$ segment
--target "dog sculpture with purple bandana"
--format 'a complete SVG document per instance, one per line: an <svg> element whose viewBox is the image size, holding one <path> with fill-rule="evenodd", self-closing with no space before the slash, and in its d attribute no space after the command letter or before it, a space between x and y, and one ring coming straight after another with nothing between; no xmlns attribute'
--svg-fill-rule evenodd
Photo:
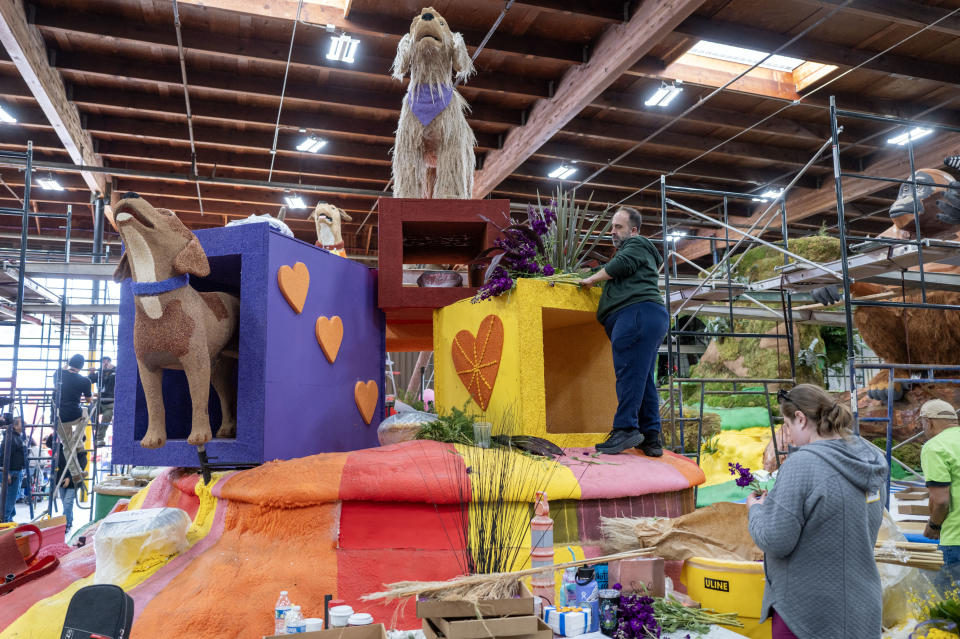
<svg viewBox="0 0 960 639"><path fill-rule="evenodd" d="M444 18L434 8L424 8L413 20L409 32L400 41L392 68L393 77L400 81L409 73L410 82L403 100L393 152L393 196L403 198L472 198L476 138L465 117L468 105L454 87L454 80L464 81L475 71L461 34L451 31Z"/></svg>

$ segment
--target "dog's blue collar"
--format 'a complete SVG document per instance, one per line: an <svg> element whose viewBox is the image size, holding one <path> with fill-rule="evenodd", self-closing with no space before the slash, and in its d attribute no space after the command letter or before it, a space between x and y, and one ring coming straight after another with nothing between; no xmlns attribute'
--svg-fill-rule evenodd
<svg viewBox="0 0 960 639"><path fill-rule="evenodd" d="M189 284L189 274L184 274L156 282L138 282L131 280L131 290L134 296L153 296L183 288Z"/></svg>

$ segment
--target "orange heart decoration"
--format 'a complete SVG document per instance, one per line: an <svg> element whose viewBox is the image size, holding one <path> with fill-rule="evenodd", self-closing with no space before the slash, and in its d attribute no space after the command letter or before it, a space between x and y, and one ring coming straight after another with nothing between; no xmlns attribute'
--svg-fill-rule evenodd
<svg viewBox="0 0 960 639"><path fill-rule="evenodd" d="M298 262L292 267L285 265L281 266L278 271L278 285L283 296L294 311L298 314L302 312L308 292L310 278L308 268L302 262Z"/></svg>
<svg viewBox="0 0 960 639"><path fill-rule="evenodd" d="M452 356L456 372L474 400L483 411L487 409L494 387L500 364L504 338L504 328L501 319L495 315L489 315L482 320L476 337L467 330L458 331L452 346Z"/></svg>
<svg viewBox="0 0 960 639"><path fill-rule="evenodd" d="M343 324L340 316L335 316L328 318L324 316L319 316L316 322L315 330L317 340L325 356L332 365L335 361L343 339Z"/></svg>
<svg viewBox="0 0 960 639"><path fill-rule="evenodd" d="M366 424L370 424L375 410L379 400L379 391L377 383L373 380L368 380L367 382L357 381L354 392L356 405L362 417Z"/></svg>

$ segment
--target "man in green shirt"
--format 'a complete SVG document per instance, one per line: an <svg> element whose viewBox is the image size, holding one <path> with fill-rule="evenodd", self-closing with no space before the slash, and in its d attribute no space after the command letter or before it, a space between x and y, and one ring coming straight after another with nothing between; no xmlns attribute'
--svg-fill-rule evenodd
<svg viewBox="0 0 960 639"><path fill-rule="evenodd" d="M661 254L648 239L639 235L642 219L638 210L623 206L613 215L611 232L616 254L605 266L589 277L580 281L581 285L588 288L599 282L604 282L597 313L598 321L603 324L612 346L618 404L611 431L606 440L595 447L599 453L616 454L633 447L638 447L648 456L662 456L661 429L655 374L659 349L667 332L669 317L659 290L659 269L663 262Z"/></svg>
<svg viewBox="0 0 960 639"><path fill-rule="evenodd" d="M960 571L960 429L956 412L950 404L942 400L936 399L925 402L920 410L920 418L926 439L921 451L921 464L928 488L930 516L924 534L927 538L939 540L944 562L943 576L948 580L950 575Z"/></svg>

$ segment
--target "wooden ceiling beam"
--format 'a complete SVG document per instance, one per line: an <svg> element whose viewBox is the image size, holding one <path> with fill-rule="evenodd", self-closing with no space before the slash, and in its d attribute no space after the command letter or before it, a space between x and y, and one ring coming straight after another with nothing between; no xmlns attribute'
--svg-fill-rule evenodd
<svg viewBox="0 0 960 639"><path fill-rule="evenodd" d="M35 13L35 22L40 31L51 40L63 36L83 42L84 52L116 55L116 44L126 47L147 45L153 49L176 55L177 44L174 30L167 25L135 24L120 20L113 22L108 18L85 12L64 10L38 6ZM191 56L198 55L215 58L255 62L273 63L281 69L285 66L289 49L289 39L282 42L256 38L245 38L190 28L188 24L182 30L184 47ZM360 57L352 64L329 62L324 56L325 42L303 43L298 39L291 56L291 66L314 73L324 71L334 77L357 78L372 76L382 79L388 78L392 59L368 53ZM497 71L472 78L464 88L465 95L474 90L540 97L549 96L549 82L526 76L514 75ZM110 33L110 40L104 40L103 33Z"/></svg>
<svg viewBox="0 0 960 639"><path fill-rule="evenodd" d="M766 160L772 163L794 166L803 166L808 162L813 152L795 148L782 147L745 142L738 140L724 143L724 139L666 131L655 135L645 146L674 148L693 153L711 150L719 145L710 155L723 155L740 157L756 160ZM655 131L633 125L596 119L576 118L567 123L559 133L564 136L569 135L629 143L641 141Z"/></svg>
<svg viewBox="0 0 960 639"><path fill-rule="evenodd" d="M179 64L141 63L112 56L84 53L57 53L56 66L72 83L72 98L74 102L89 102L149 110L158 103L170 103L177 112L184 112L183 99L174 92L166 99L154 95L134 93L101 87L85 86L85 77L92 75L112 79L118 77L157 83L164 91L178 90L182 85ZM351 87L290 80L287 84L282 115L293 125L305 125L304 119L318 116L318 106L342 109L345 105L373 112L377 111L399 115L404 94L402 87L398 82L393 92L364 90ZM276 76L260 76L249 73L239 77L222 73L190 71L191 104L196 114L201 116L203 104L217 104L212 100L198 98L196 90L202 90L204 94L213 93L235 102L240 96L255 95L280 105ZM472 104L468 119L475 124L479 122L515 126L521 123L520 110L479 104ZM230 113L219 112L219 118L228 119L235 110L240 112L236 119L251 121L242 114L248 108L255 121L275 123L277 107L252 107L233 104ZM204 113L205 117L218 117Z"/></svg>
<svg viewBox="0 0 960 639"><path fill-rule="evenodd" d="M835 184L833 180L828 180L818 189L793 197L789 197L786 204L788 223L796 222L827 211L835 210L837 205ZM960 143L960 134L942 134L924 144L918 144L915 149L916 167L939 166L947 155L955 153ZM889 152L878 158L860 172L864 175L902 179L909 170L905 150L899 149L895 152ZM844 178L843 185L844 202L854 201L890 187L891 183L873 180ZM709 241L690 241L683 249L683 254L691 259L705 255L709 250ZM756 213L750 222L758 217Z"/></svg>
<svg viewBox="0 0 960 639"><path fill-rule="evenodd" d="M886 20L898 24L921 28L937 22L930 30L951 35L955 37L960 37L960 17L955 15L940 21L945 16L951 12L948 8L922 4L909 0L856 0L842 8L840 12ZM843 0L799 0L806 4L830 8L841 4Z"/></svg>
<svg viewBox="0 0 960 639"><path fill-rule="evenodd" d="M789 117L786 112L756 126L757 122L765 117L767 113L756 113L717 108L706 106L700 106L685 116L684 120L728 129L743 130L749 128L758 133L798 140L823 142L831 135L828 124L810 122ZM658 122L667 122L673 118L674 114L664 113L642 105L649 95L642 95L638 92L608 91L592 102L591 106L603 109L608 109L641 115L646 121ZM868 148L880 148L878 146L869 143L862 145ZM850 136L857 137L852 131Z"/></svg>
<svg viewBox="0 0 960 639"><path fill-rule="evenodd" d="M343 163L334 158L313 156L302 162L297 159L278 155L273 168L274 179L293 183L302 177L315 180L335 179L348 181L360 188L374 189L384 187L390 178L390 165L357 165ZM188 149L156 146L145 154L141 146L138 156L136 143L121 141L99 141L97 149L111 168L166 172L179 171L186 175L191 163ZM261 156L208 149L202 155L202 161L198 161L198 171L199 175L252 179L268 179L269 163Z"/></svg>
<svg viewBox="0 0 960 639"><path fill-rule="evenodd" d="M699 160L676 174L681 176L700 177L731 182L738 185L735 190L748 190L748 185L763 185L782 177L784 171L741 167L734 164ZM554 139L541 147L532 157L541 157L564 161L576 160L594 166L603 166L620 153L612 151L594 149ZM664 159L658 154L652 154L647 151L638 150L618 162L615 169L633 170L656 173L671 173L686 161L679 158ZM798 185L809 188L819 184L815 174L803 176Z"/></svg>
<svg viewBox="0 0 960 639"><path fill-rule="evenodd" d="M911 57L890 53L875 58L876 52L848 47L805 37L780 50L779 54L816 62L849 67L863 65L862 68L883 73L928 80L955 86L960 85L960 76L948 66ZM777 49L789 39L789 35L695 15L685 19L675 31L689 36L735 46L747 44L755 49L770 51Z"/></svg>
<svg viewBox="0 0 960 639"><path fill-rule="evenodd" d="M48 62L46 46L42 37L33 25L27 23L23 0L0 0L0 40L43 112L75 164L93 166L102 164L93 150L92 139L82 126L77 110L69 101L61 78ZM83 179L92 192L106 194L106 179L101 173L83 172Z"/></svg>
<svg viewBox="0 0 960 639"><path fill-rule="evenodd" d="M509 133L503 148L488 155L483 170L478 172L474 186L474 197L481 198L489 193L542 145L578 114L645 54L702 4L703 0L663 0L659 2L643 2L627 24L610 27L599 39L590 61L567 71L552 98L535 103L525 124Z"/></svg>

